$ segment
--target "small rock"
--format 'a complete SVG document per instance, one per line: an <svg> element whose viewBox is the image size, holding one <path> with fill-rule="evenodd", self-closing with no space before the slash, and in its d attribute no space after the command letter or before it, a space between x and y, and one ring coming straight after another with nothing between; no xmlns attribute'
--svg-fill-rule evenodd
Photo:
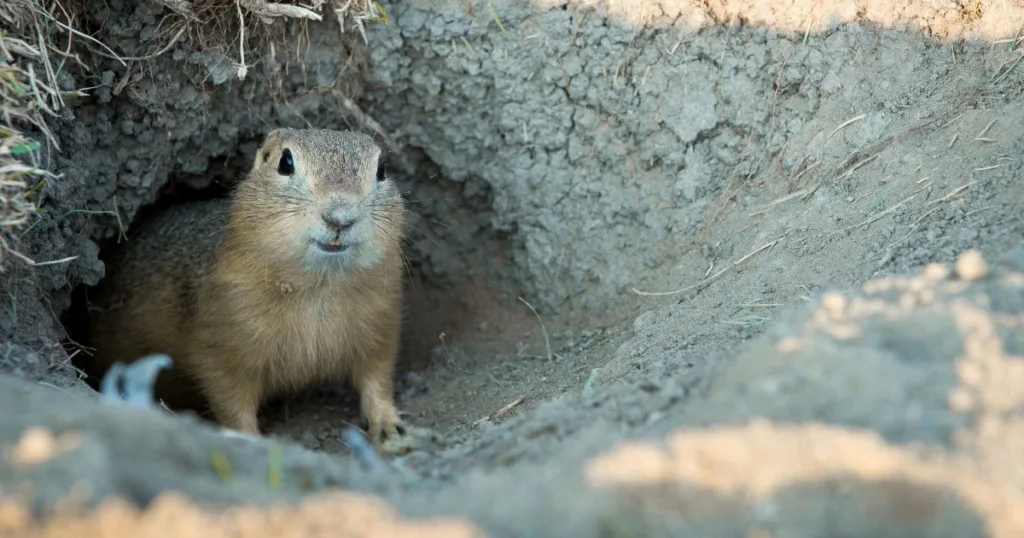
<svg viewBox="0 0 1024 538"><path fill-rule="evenodd" d="M7 451L7 458L9 462L21 467L34 467L72 450L76 449L81 443L81 437L78 433L65 432L55 437L49 430L39 426L33 426L23 432L17 444L11 449Z"/></svg>
<svg viewBox="0 0 1024 538"><path fill-rule="evenodd" d="M846 306L846 300L844 296L835 292L831 292L824 295L821 300L822 307L834 318L840 318Z"/></svg>
<svg viewBox="0 0 1024 538"><path fill-rule="evenodd" d="M777 341L776 348L779 353L783 355L789 355L798 351L802 348L802 343L800 339L793 336L789 336Z"/></svg>
<svg viewBox="0 0 1024 538"><path fill-rule="evenodd" d="M971 249L961 254L955 263L955 269L959 277L964 280L971 281L977 280L985 277L988 273L988 268L987 264L979 251L975 249Z"/></svg>
<svg viewBox="0 0 1024 538"><path fill-rule="evenodd" d="M922 276L929 281L933 282L937 282L948 278L950 271L947 265L937 263L933 263L927 265L922 272Z"/></svg>
<svg viewBox="0 0 1024 538"><path fill-rule="evenodd" d="M47 430L41 427L31 427L25 431L15 449L11 454L13 460L22 465L36 465L51 459L56 451L56 443L52 434Z"/></svg>

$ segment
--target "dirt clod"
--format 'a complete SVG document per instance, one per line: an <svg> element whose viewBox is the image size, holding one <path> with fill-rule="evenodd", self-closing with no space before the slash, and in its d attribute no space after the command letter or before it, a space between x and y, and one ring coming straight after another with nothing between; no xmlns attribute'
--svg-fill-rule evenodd
<svg viewBox="0 0 1024 538"><path fill-rule="evenodd" d="M957 274L961 279L971 281L983 278L988 275L988 267L986 262L979 251L972 249L962 254L957 258L955 266Z"/></svg>

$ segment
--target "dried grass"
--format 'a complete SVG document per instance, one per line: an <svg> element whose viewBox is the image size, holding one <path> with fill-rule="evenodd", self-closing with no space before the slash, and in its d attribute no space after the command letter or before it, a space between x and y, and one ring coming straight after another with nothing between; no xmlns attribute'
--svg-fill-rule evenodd
<svg viewBox="0 0 1024 538"><path fill-rule="evenodd" d="M40 151L44 143L58 147L47 123L57 117L64 106L65 94L58 88L57 77L59 69L51 59L52 45L38 5L34 0L4 0L0 5L0 272L4 272L11 251L11 243L15 231L27 223L35 214L37 209L34 197L43 190L46 182L60 177L38 166ZM27 135L26 130L38 133L33 136Z"/></svg>
<svg viewBox="0 0 1024 538"><path fill-rule="evenodd" d="M388 21L388 13L377 0L297 0L278 2L269 2L265 0L154 0L177 14L177 19L170 24L170 33L178 37L185 30L194 42L203 50L217 50L236 58L235 66L238 79L244 79L250 66L246 61L247 49L264 49L272 39L270 33L261 31L283 18L320 22L326 18L336 20L340 31L344 33L349 24L355 27L366 44L366 23Z"/></svg>
<svg viewBox="0 0 1024 538"><path fill-rule="evenodd" d="M47 183L60 177L38 164L44 149L60 150L49 123L59 118L67 96L81 93L59 90L58 76L66 62L73 61L88 69L71 50L72 40L79 40L99 56L114 58L122 63L148 60L168 50L186 34L198 48L215 48L237 57L237 76L244 79L249 68L244 57L255 39L257 50L268 44L269 32L261 32L259 27L272 28L282 18L321 21L326 17L337 21L341 32L354 25L366 43L365 24L372 22L387 22L388 14L376 0L306 0L274 2L263 0L154 0L170 10L167 18L170 40L159 49L138 58L122 55L76 29L74 13L85 5L79 0L32 0L0 0L0 273L5 272L11 256L38 265L12 248L15 232L28 223L38 212L37 202Z"/></svg>

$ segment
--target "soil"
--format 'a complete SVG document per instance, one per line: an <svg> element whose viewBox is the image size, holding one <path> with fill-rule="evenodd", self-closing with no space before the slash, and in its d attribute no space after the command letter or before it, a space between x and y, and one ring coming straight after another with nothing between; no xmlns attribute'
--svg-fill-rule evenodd
<svg viewBox="0 0 1024 538"><path fill-rule="evenodd" d="M0 536L129 536L170 527L175 535L542 536L1024 536L1024 478L1018 462L1024 443L1024 230L1024 3L998 0L796 0L783 6L750 0L477 2L385 1L389 22L368 25L366 39L325 22L276 21L290 46L246 51L252 68L244 81L229 74L236 50L205 48L185 37L146 61L121 62L84 48L91 70L67 66L74 87L91 87L56 128L61 147L50 156L63 178L48 187L38 220L20 232L19 251L38 261L76 259L37 267L14 265L3 275L0 343ZM319 387L267 405L262 440L232 438L194 417L101 402L75 369L89 349L78 329L110 248L130 248L132 225L163 204L222 193L245 169L264 133L273 126L364 128L348 97L401 147L394 171L410 200L408 324L398 383L398 402L413 423L442 433L442 446L392 458L385 469L363 469L340 438L341 427L357 419L356 400L345 385ZM111 0L86 6L77 20L85 32L125 57L147 57L170 41L164 4Z"/></svg>

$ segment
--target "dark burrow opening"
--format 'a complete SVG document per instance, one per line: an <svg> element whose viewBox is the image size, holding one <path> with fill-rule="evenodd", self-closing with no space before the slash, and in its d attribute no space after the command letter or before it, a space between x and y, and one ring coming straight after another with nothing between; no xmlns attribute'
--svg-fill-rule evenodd
<svg viewBox="0 0 1024 538"><path fill-rule="evenodd" d="M229 197L236 181L240 180L245 171L244 159L221 157L210 160L211 165L207 174L198 178L173 175L159 191L154 202L140 207L130 222L125 223L125 229L105 238L96 240L100 250L99 258L108 268L113 254L122 248L130 248L132 236L139 226L154 216L175 205L212 199ZM84 380L90 388L99 391L104 371L93 368L90 361L93 349L88 327L90 311L89 293L96 287L80 284L72 289L70 307L60 315L65 331L64 346L72 356L72 364L86 376ZM207 412L203 411L198 415L210 420ZM188 412L180 409L173 412Z"/></svg>
<svg viewBox="0 0 1024 538"><path fill-rule="evenodd" d="M428 368L437 358L438 335L445 332L474 332L464 329L471 324L475 327L472 301L467 299L467 292L473 285L464 286L451 282L436 282L425 269L414 242L439 245L446 239L424 229L424 222L438 222L423 213L418 204L425 197L452 200L460 194L439 177L440 169L420 152L413 149L417 172L411 177L396 177L410 212L410 225L404 251L407 261L403 307L403 325L401 347L395 379L395 393L410 389L407 374ZM200 177L174 174L158 192L155 202L141 207L123 232L97 241L100 248L100 260L107 264L118 249L129 248L132 235L142 223L174 205L230 196L233 188L248 172L251 162L238 151L238 155L211 159L207 173ZM260 416L261 427L268 423L289 423L291 403L309 410L309 403L329 402L340 409L340 415L357 424L359 420L358 398L345 379L289 394L280 395L262 404ZM90 367L92 348L88 332L89 294L93 287L80 283L71 291L71 306L60 315L66 334L63 344L72 356L72 364L82 372L90 373L84 380L94 390L99 390L103 372ZM433 188L414 188L415 182L427 180ZM208 411L196 410L201 418L213 422ZM174 413L190 413L194 411L174 409ZM490 252L492 248L480 248L479 253Z"/></svg>

